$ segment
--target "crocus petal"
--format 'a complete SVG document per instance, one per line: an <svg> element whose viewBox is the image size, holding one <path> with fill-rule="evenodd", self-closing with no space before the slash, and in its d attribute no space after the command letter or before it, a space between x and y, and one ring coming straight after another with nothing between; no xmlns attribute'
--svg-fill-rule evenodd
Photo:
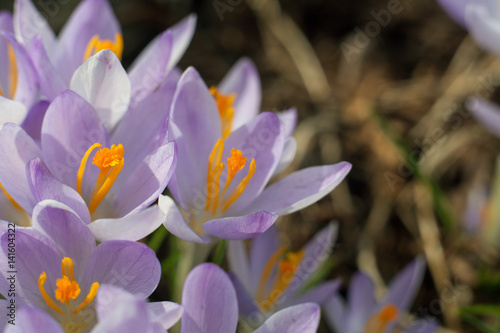
<svg viewBox="0 0 500 333"><path fill-rule="evenodd" d="M12 14L8 11L1 11L0 14L0 30L5 31L11 32L13 33L14 32L13 27L13 18Z"/></svg>
<svg viewBox="0 0 500 333"><path fill-rule="evenodd" d="M283 149L283 151L278 164L276 168L273 173L273 177L278 175L280 173L286 168L288 167L293 160L295 156L297 148L297 144L295 139L293 137L289 137L285 139L285 143Z"/></svg>
<svg viewBox="0 0 500 333"><path fill-rule="evenodd" d="M465 18L468 30L476 42L485 49L498 55L500 55L500 47L497 42L500 38L500 20L499 15L491 14L499 11L497 2L490 1L496 5L493 9L494 11L486 6L478 5L469 5L466 9Z"/></svg>
<svg viewBox="0 0 500 333"><path fill-rule="evenodd" d="M14 29L17 39L29 47L36 35L40 35L44 45L47 50L53 50L56 43L55 35L50 26L43 16L38 12L36 8L30 0L16 0L14 6L14 12L13 21Z"/></svg>
<svg viewBox="0 0 500 333"><path fill-rule="evenodd" d="M15 240L16 250L16 269L17 273L16 290L16 294L31 304L45 304L41 295L37 282L42 272L46 272L48 278L45 287L48 294L53 294L55 290L56 279L60 277L61 271L61 261L63 257L58 251L54 244L46 237L34 230L26 228L16 228ZM8 244L8 234L4 233L1 238L1 247L5 256L9 255ZM3 279L9 276L7 271L2 271Z"/></svg>
<svg viewBox="0 0 500 333"><path fill-rule="evenodd" d="M16 315L15 325L10 325L10 324L6 327L4 332L9 333L64 333L64 330L62 328L54 318L45 312L38 308L28 306L20 308Z"/></svg>
<svg viewBox="0 0 500 333"><path fill-rule="evenodd" d="M117 57L111 50L105 49L91 57L76 70L71 80L70 89L76 92L91 104L97 111L102 121L109 130L113 129L114 127L123 116L127 110L130 102L131 88L130 82L126 72L123 68L120 61Z"/></svg>
<svg viewBox="0 0 500 333"><path fill-rule="evenodd" d="M261 84L258 72L253 62L247 58L242 58L235 64L222 80L219 86L221 93L226 94L236 93L236 98L234 102L234 108L235 112L233 117L232 130L234 130L245 124L255 117L260 110L261 98Z"/></svg>
<svg viewBox="0 0 500 333"><path fill-rule="evenodd" d="M292 135L297 123L298 114L297 113L297 109L293 107L291 108L277 113L279 119L281 124L281 129L284 134L285 137L288 137Z"/></svg>
<svg viewBox="0 0 500 333"><path fill-rule="evenodd" d="M17 80L16 91L13 99L20 102L29 108L34 102L38 93L38 88L37 75L30 58L26 50L15 38L14 34L6 32L3 32L0 36L11 45L15 55L17 71Z"/></svg>
<svg viewBox="0 0 500 333"><path fill-rule="evenodd" d="M312 275L328 258L337 235L338 227L336 224L331 223L321 231L315 235L313 239L308 242L304 249L305 253L304 257L301 261L294 277L294 281L287 286L289 287L285 289L281 297L282 299L292 298L292 294L300 290L300 289L308 280ZM323 302L316 300L310 300L320 304Z"/></svg>
<svg viewBox="0 0 500 333"><path fill-rule="evenodd" d="M306 207L322 198L340 184L351 169L351 164L346 162L342 162L337 164L320 166L307 168L296 172L273 184L264 190L264 191L251 206L251 210L266 210L278 215L288 214Z"/></svg>
<svg viewBox="0 0 500 333"><path fill-rule="evenodd" d="M21 126L34 140L39 142L41 139L41 129L44 117L46 113L48 107L50 103L47 101L40 101L34 105L29 111Z"/></svg>
<svg viewBox="0 0 500 333"><path fill-rule="evenodd" d="M432 333L436 332L439 326L439 323L433 318L424 318L422 319L416 320L403 330L403 333Z"/></svg>
<svg viewBox="0 0 500 333"><path fill-rule="evenodd" d="M20 127L13 124L8 123L0 126L0 161L10 161L7 163L0 163L0 182L10 195L15 199L18 204L30 213L37 202L31 193L31 189L26 176L26 165L30 160L41 156L40 150L31 137Z"/></svg>
<svg viewBox="0 0 500 333"><path fill-rule="evenodd" d="M278 306L282 308L304 303L313 302L322 305L327 301L333 297L333 296L338 290L341 285L341 279L336 279L336 280L323 283L306 292L302 296L298 297L294 297L286 298L285 296L281 296L281 299L285 299L283 303ZM292 283L294 282L292 279Z"/></svg>
<svg viewBox="0 0 500 333"><path fill-rule="evenodd" d="M166 187L174 171L177 159L177 149L174 141L165 145L160 147L147 156L141 164L129 175L124 174L122 178L127 180L121 184L115 184L116 188L115 193L116 193L115 206L117 213L122 216L139 212L149 206L152 202L156 200Z"/></svg>
<svg viewBox="0 0 500 333"><path fill-rule="evenodd" d="M88 226L96 238L97 239L102 242L108 240L125 240L136 241L145 237L154 231L164 222L165 216L157 204L138 213L129 215L125 217L119 218L99 219L94 221L90 224Z"/></svg>
<svg viewBox="0 0 500 333"><path fill-rule="evenodd" d="M237 296L238 301L238 305L240 314L246 317L252 318L261 316L261 313L254 301L252 297L245 288L238 277L236 275L229 273L229 277L230 277Z"/></svg>
<svg viewBox="0 0 500 333"><path fill-rule="evenodd" d="M105 316L101 314L99 316L99 320L95 327L92 329L92 333L132 332L144 332L148 325L148 314L145 302L139 299L135 299L131 294L120 294L120 302L111 307L109 312Z"/></svg>
<svg viewBox="0 0 500 333"><path fill-rule="evenodd" d="M325 318L330 327L333 328L335 332L349 332L349 319L347 310L343 300L339 295L335 295L322 307L324 308Z"/></svg>
<svg viewBox="0 0 500 333"><path fill-rule="evenodd" d="M247 174L251 159L254 158L256 166L254 174L242 194L235 203L230 206L226 213L227 216L236 215L246 208L262 191L272 175L279 162L280 157L283 150L284 140L283 132L281 133L279 120L275 113L263 112L230 134L225 143L225 147L222 160L226 160L229 156L232 148L239 149L247 159L245 167L236 174L228 191L232 191ZM258 209L251 212L264 209Z"/></svg>
<svg viewBox="0 0 500 333"><path fill-rule="evenodd" d="M195 231L190 228L186 222L182 214L179 210L174 201L168 196L160 195L159 197L158 204L163 213L165 217L164 221L164 225L167 230L176 236L184 240L189 242L200 243L207 243L210 241L210 237L202 236L198 235Z"/></svg>
<svg viewBox="0 0 500 333"><path fill-rule="evenodd" d="M165 301L163 302L155 302L147 304L149 311L153 318L153 321L160 323L165 330L169 329L174 325L181 319L183 312L183 308L181 305L171 302Z"/></svg>
<svg viewBox="0 0 500 333"><path fill-rule="evenodd" d="M168 73L168 68L167 68L172 48L173 40L172 32L168 29L156 39L150 43L138 57L131 66L129 72L129 76L131 84L132 98L132 106L134 106L158 88L164 80Z"/></svg>
<svg viewBox="0 0 500 333"><path fill-rule="evenodd" d="M206 263L195 267L189 274L186 279L183 290L182 299L182 304L184 308L184 312L182 318L181 333L235 333L238 319L238 306L234 289L229 278L223 270L216 265Z"/></svg>
<svg viewBox="0 0 500 333"><path fill-rule="evenodd" d="M278 231L275 226L271 226L267 231L252 240L250 251L250 274L251 285L250 290L254 293L256 292L266 265L270 258L278 249L280 245Z"/></svg>
<svg viewBox="0 0 500 333"><path fill-rule="evenodd" d="M64 204L74 210L81 220L88 224L92 220L86 204L80 195L73 189L57 180L50 172L43 162L38 158L29 162L27 166L27 171L28 179L32 193L37 202L48 199L55 200Z"/></svg>
<svg viewBox="0 0 500 333"><path fill-rule="evenodd" d="M92 254L89 260L86 271L82 289L87 291L93 282L97 281L101 284L109 284L117 286L125 290L142 298L148 297L156 288L160 279L161 271L160 264L154 252L145 245L141 243L126 241L110 241L99 244Z"/></svg>
<svg viewBox="0 0 500 333"><path fill-rule="evenodd" d="M229 241L227 254L230 268L232 273L233 272L247 289L249 291L251 291L251 284L250 267L245 245L243 241Z"/></svg>
<svg viewBox="0 0 500 333"><path fill-rule="evenodd" d="M318 305L314 303L305 303L281 310L273 315L258 329L253 333L312 333L316 332L319 325L320 315L320 309Z"/></svg>
<svg viewBox="0 0 500 333"><path fill-rule="evenodd" d="M467 4L472 2L469 0L437 0L441 6L447 13L450 16L459 24L465 28L465 12Z"/></svg>
<svg viewBox="0 0 500 333"><path fill-rule="evenodd" d="M178 23L171 27L170 30L172 31L173 39L173 43L168 65L168 71L170 71L178 62L182 56L185 52L190 43L194 33L196 27L197 17L195 14L191 14Z"/></svg>
<svg viewBox="0 0 500 333"><path fill-rule="evenodd" d="M467 100L466 104L469 108L472 114L476 119L479 122L491 132L497 136L500 136L500 107L488 101L478 98L472 97Z"/></svg>
<svg viewBox="0 0 500 333"><path fill-rule="evenodd" d="M366 275L362 273L356 273L351 281L348 293L348 303L350 315L347 322L349 328L348 331L353 332L362 331L367 321L374 311L377 303L376 302L374 294L374 286L372 280Z"/></svg>
<svg viewBox="0 0 500 333"><path fill-rule="evenodd" d="M173 102L169 133L169 139L177 141L178 153L177 170L183 170L175 173L176 182L180 192L181 200L184 205L191 205L193 191L203 191L206 185L207 166L209 156L215 144L221 135L221 128L220 117L214 99L203 81L194 68L188 68L180 78Z"/></svg>
<svg viewBox="0 0 500 333"><path fill-rule="evenodd" d="M81 2L73 12L70 18L61 31L59 39L59 46L55 61L58 65L60 72L62 72L66 81L69 81L73 72L83 63L85 51L88 44L94 35L98 35L101 40L107 39L114 41L117 33L121 33L120 26L108 1L102 0L86 0Z"/></svg>
<svg viewBox="0 0 500 333"><path fill-rule="evenodd" d="M71 208L59 202L52 200L44 200L37 204L34 209L33 214L33 227L44 235L53 242L61 254L72 259L74 261L76 277L79 272L83 273L83 268L86 267L87 261L96 246L96 241L92 234L86 225Z"/></svg>
<svg viewBox="0 0 500 333"><path fill-rule="evenodd" d="M81 160L85 153L93 144L98 142L107 148L109 140L108 134L104 126L101 122L95 110L81 97L74 92L67 90L61 94L52 102L47 111L42 127L42 148L44 156L44 160L52 174L58 179L69 186L76 187L77 174ZM83 194L86 195L85 191L91 192L92 188L86 190L85 186L87 177L85 175L83 183ZM91 169L89 160L87 170Z"/></svg>
<svg viewBox="0 0 500 333"><path fill-rule="evenodd" d="M420 286L425 270L425 261L420 257L418 257L409 264L393 279L388 287L388 291L382 303L383 304L392 304L402 311L406 311L412 302Z"/></svg>
<svg viewBox="0 0 500 333"><path fill-rule="evenodd" d="M20 125L27 116L28 111L25 105L20 102L13 100L0 96L0 106L1 110L0 115L0 124L6 123L8 122Z"/></svg>
<svg viewBox="0 0 500 333"><path fill-rule="evenodd" d="M53 100L58 94L67 89L69 82L65 82L61 77L49 58L40 36L36 36L33 41L29 50L33 65L36 71L40 86L40 88L43 93L49 100Z"/></svg>
<svg viewBox="0 0 500 333"><path fill-rule="evenodd" d="M274 223L277 218L277 216L265 211L261 211L248 215L236 217L229 217L211 220L204 223L202 227L205 232L209 234L223 239L234 240L250 239L264 232Z"/></svg>

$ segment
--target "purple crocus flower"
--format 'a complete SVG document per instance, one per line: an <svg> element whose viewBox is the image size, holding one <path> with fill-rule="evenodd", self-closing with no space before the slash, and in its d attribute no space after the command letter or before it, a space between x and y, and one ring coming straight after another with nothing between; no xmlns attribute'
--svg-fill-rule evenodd
<svg viewBox="0 0 500 333"><path fill-rule="evenodd" d="M195 69L190 68L182 75L177 87L172 104L169 138L176 141L179 152L177 169L169 185L170 191L184 212L184 216L177 210L172 200L160 198L159 204L169 216L165 223L166 228L176 236L192 242L209 242L208 235L234 240L251 238L267 230L276 220L277 216L294 212L315 202L335 188L349 172L351 166L348 162L308 168L294 173L267 187L266 186L280 162L287 133L283 130L279 117L272 112L263 112L233 131L225 131L232 118L231 104L226 100L216 101Z"/></svg>
<svg viewBox="0 0 500 333"><path fill-rule="evenodd" d="M340 285L340 280L323 283L304 293L301 293L301 288L328 257L337 234L337 226L331 223L306 244L304 248L296 252L286 251L285 247L280 244L278 232L274 226L270 228L264 233L253 239L248 252L243 241L230 241L228 254L230 267L233 274L231 277L238 297L240 313L250 321L257 323L270 314L290 306L307 302L324 303L327 299L331 298Z"/></svg>
<svg viewBox="0 0 500 333"><path fill-rule="evenodd" d="M112 51L115 55L118 63L123 51L123 39L119 24L108 2L104 0L85 0L80 3L71 16L57 38L44 18L36 9L30 0L16 0L14 8L14 28L17 39L23 43L28 49L39 78L41 90L47 99L52 100L61 92L69 88L79 89L83 87L77 83L79 72L85 71L81 65L87 62L91 56L105 49ZM193 35L196 22L196 16L192 15L163 33L154 40L134 62L129 72L128 95L132 97L134 104L138 103L158 88L184 53ZM127 81L116 80L113 84L109 84L108 89L116 91L123 86L127 87ZM86 65L87 69L99 64L94 62ZM93 91L84 89L78 93L92 93ZM126 96L120 96L122 103ZM92 83L83 81L87 86Z"/></svg>
<svg viewBox="0 0 500 333"><path fill-rule="evenodd" d="M142 243L127 241L112 241L104 242L96 246L95 238L80 217L68 206L52 200L48 200L38 203L33 212L33 228L17 228L15 235L15 263L7 263L11 254L9 245L11 237L7 231L0 238L1 253L0 260L2 279L0 283L0 293L5 296L9 295L8 271L12 271L14 264L16 282L15 299L18 309L26 306L24 317L30 317L30 323L40 329L38 322L54 324L45 328L46 332L57 323L60 327L58 331L68 331L71 326L74 332L88 332L97 323L95 299L101 285L108 284L121 288L143 299L149 296L156 288L160 279L161 271L160 264L153 251ZM26 327L30 327L29 323L23 322Z"/></svg>
<svg viewBox="0 0 500 333"><path fill-rule="evenodd" d="M185 282L182 298L182 305L184 309L181 322L181 333L235 333L238 322L238 304L235 291L229 278L223 270L216 265L206 263L195 267L188 276ZM305 303L284 309L271 316L261 327L253 332L258 333L303 333L316 332L319 322L320 313L318 305L311 303Z"/></svg>
<svg viewBox="0 0 500 333"><path fill-rule="evenodd" d="M401 329L398 325L400 320L406 312L411 304L420 286L425 269L424 260L418 257L403 269L392 281L388 287L388 291L383 299L379 301L376 300L374 290L374 284L368 276L360 272L354 275L349 285L347 304L338 293L327 302L324 307L326 320L335 331L341 333L357 333L361 332L380 333L388 333L397 332L396 328ZM423 327L419 324L414 329Z"/></svg>
<svg viewBox="0 0 500 333"><path fill-rule="evenodd" d="M475 41L483 48L497 55L500 55L500 46L498 42L500 39L500 10L498 6L498 2L494 0L438 0L438 2L447 13L459 24L468 30Z"/></svg>
<svg viewBox="0 0 500 333"><path fill-rule="evenodd" d="M46 199L54 199L70 206L90 228L98 240L120 239L137 240L146 236L157 228L165 218L163 211L156 205L149 207L165 188L173 172L177 158L175 143L166 141L167 114L159 112L149 117L140 118L133 116L124 118L111 136L97 113L83 98L71 91L66 91L56 98L48 109L43 122L41 138L41 149L23 129L13 124L4 124L0 129L0 160L7 160L11 162L0 164L0 182L8 194L30 215L37 202ZM165 93L164 98L170 98Z"/></svg>

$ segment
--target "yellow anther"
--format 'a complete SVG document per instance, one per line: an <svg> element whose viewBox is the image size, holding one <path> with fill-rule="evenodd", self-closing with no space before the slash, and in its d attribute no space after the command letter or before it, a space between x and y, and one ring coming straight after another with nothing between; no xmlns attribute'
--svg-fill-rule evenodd
<svg viewBox="0 0 500 333"><path fill-rule="evenodd" d="M104 148L99 150L95 155L93 159L92 164L100 168L100 172L97 178L96 183L92 192L89 205L89 210L91 214L95 211L101 202L110 190L124 166L124 146L120 144L118 146L112 145L111 148ZM88 158L94 149L102 147L100 143L94 143L87 151L82 159L77 176L77 190L82 196L82 183Z"/></svg>
<svg viewBox="0 0 500 333"><path fill-rule="evenodd" d="M9 83L9 94L8 98L13 99L14 99L16 91L17 91L18 75L18 70L16 57L14 49L10 42L6 42L7 46L8 59L9 63L9 80L8 85ZM5 94L0 84L0 95L5 96Z"/></svg>
<svg viewBox="0 0 500 333"><path fill-rule="evenodd" d="M215 99L216 103L219 113L221 121L222 135L223 139L227 138L231 132L232 128L232 124L234 115L234 111L233 104L236 98L236 94L235 93L227 95L221 94L216 87L212 86L210 89L210 93L212 94Z"/></svg>
<svg viewBox="0 0 500 333"><path fill-rule="evenodd" d="M391 304L388 304L382 308L379 312L375 313L367 322L364 329L363 333L382 333L390 323L396 319L398 315L398 311L397 307Z"/></svg>
<svg viewBox="0 0 500 333"><path fill-rule="evenodd" d="M255 300L259 303L264 300L264 296L265 288L268 283L268 281L273 269L280 258L281 258L285 251L285 249L282 245L268 260L264 269L261 276L255 297Z"/></svg>
<svg viewBox="0 0 500 333"><path fill-rule="evenodd" d="M59 313L64 315L64 313L55 303L49 296L46 292L44 288L44 285L46 281L47 277L46 273L42 271L42 273L39 277L38 282L38 286L42 296L47 305L55 311Z"/></svg>
<svg viewBox="0 0 500 333"><path fill-rule="evenodd" d="M55 298L62 303L67 303L71 299L76 300L81 291L79 286L77 282L69 279L65 274L61 279L57 279L56 284L57 288L55 292Z"/></svg>
<svg viewBox="0 0 500 333"><path fill-rule="evenodd" d="M98 282L94 282L91 286L90 290L83 302L72 312L75 314L77 314L92 302L96 295L99 287L99 283Z"/></svg>
<svg viewBox="0 0 500 333"><path fill-rule="evenodd" d="M67 276L73 281L75 280L74 275L73 261L69 258L68 257L64 257L62 261L61 269L62 273L63 276Z"/></svg>
<svg viewBox="0 0 500 333"><path fill-rule="evenodd" d="M12 197L6 190L2 185L0 182L0 189L4 194L7 199L12 205L14 208L20 211L23 211L24 213L24 210Z"/></svg>
<svg viewBox="0 0 500 333"><path fill-rule="evenodd" d="M108 39L104 40L100 39L99 35L94 35L91 39L87 45L84 55L83 59L84 63L88 58L102 50L108 49L115 53L119 60L121 59L123 51L123 36L118 32L115 36L114 42Z"/></svg>
<svg viewBox="0 0 500 333"><path fill-rule="evenodd" d="M232 182L236 174L245 167L247 158L243 156L241 151L231 148L231 155L227 160L227 177L221 194L220 187L221 175L224 168L225 164L221 162L222 155L224 148L224 139L219 139L216 143L209 157L207 176L207 194L205 210L215 215L219 208L220 197L223 199L221 212L224 212L235 202L245 189L248 183L253 176L256 164L254 159L252 159L247 176L241 180L237 187L226 197L226 193Z"/></svg>

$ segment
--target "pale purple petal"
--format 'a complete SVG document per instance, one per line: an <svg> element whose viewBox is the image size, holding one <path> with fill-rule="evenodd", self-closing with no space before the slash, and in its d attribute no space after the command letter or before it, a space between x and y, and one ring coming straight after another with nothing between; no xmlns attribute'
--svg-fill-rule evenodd
<svg viewBox="0 0 500 333"><path fill-rule="evenodd" d="M446 12L452 18L459 24L465 28L465 12L467 4L473 2L470 0L436 0Z"/></svg>
<svg viewBox="0 0 500 333"><path fill-rule="evenodd" d="M10 161L7 163L0 163L0 182L5 189L14 199L18 204L30 213L36 203L36 201L32 194L26 175L26 165L30 160L41 156L40 150L31 137L20 127L13 124L8 123L0 126L0 161Z"/></svg>
<svg viewBox="0 0 500 333"><path fill-rule="evenodd" d="M472 97L467 100L466 104L469 108L472 114L478 122L489 130L489 131L497 136L500 136L500 107L488 101L474 97Z"/></svg>
<svg viewBox="0 0 500 333"><path fill-rule="evenodd" d="M240 279L235 275L229 272L229 276L233 284L237 297L238 301L239 313L244 316L252 318L252 316L259 316L261 313L259 309L255 303L253 297L249 294L248 290L244 287Z"/></svg>
<svg viewBox="0 0 500 333"><path fill-rule="evenodd" d="M131 66L129 70L129 76L131 84L132 106L138 103L157 89L161 85L168 73L168 64L171 54L173 39L172 32L167 30L149 44L138 57Z"/></svg>
<svg viewBox="0 0 500 333"><path fill-rule="evenodd" d="M425 271L425 261L420 257L418 257L409 264L393 279L388 287L388 291L384 299L381 303L384 305L389 304L396 306L399 310L403 312L407 310L413 301L420 287Z"/></svg>
<svg viewBox="0 0 500 333"><path fill-rule="evenodd" d="M100 244L91 255L82 285L82 290L88 290L91 284L96 281L102 284L110 284L121 288L142 298L148 297L156 288L160 279L161 273L161 269L160 264L154 252L144 244L136 242L124 241L108 241Z"/></svg>
<svg viewBox="0 0 500 333"><path fill-rule="evenodd" d="M71 258L74 263L76 280L78 281L83 273L89 258L96 245L95 239L86 225L76 214L71 208L59 202L52 200L44 200L37 204L34 209L33 214L33 227L44 235L53 242L57 249L63 256Z"/></svg>
<svg viewBox="0 0 500 333"><path fill-rule="evenodd" d="M280 157L283 150L284 141L284 137L280 129L280 123L278 118L274 113L264 112L258 115L235 131L226 139L222 160L225 161L230 155L231 148L239 149L247 159L245 167L236 174L228 191L229 194L247 174L251 159L254 158L256 166L255 173L249 182L242 194L235 203L230 206L226 213L227 216L236 215L246 208L262 191L271 177L279 162ZM267 209L254 209L253 212Z"/></svg>
<svg viewBox="0 0 500 333"><path fill-rule="evenodd" d="M437 331L439 326L439 323L433 318L424 318L415 321L412 323L401 332L404 333L433 333Z"/></svg>
<svg viewBox="0 0 500 333"><path fill-rule="evenodd" d="M69 186L76 188L77 173L80 165L81 160L86 151L95 143L101 143L104 147L108 147L108 134L104 126L101 122L95 110L82 97L78 96L75 92L67 90L61 94L52 102L47 111L42 127L42 147L44 159L50 171L55 177ZM87 170L83 182L83 194L86 195L86 191L91 192L95 183L95 178L90 179L87 175ZM93 169L91 165L91 158L89 158L86 170Z"/></svg>
<svg viewBox="0 0 500 333"><path fill-rule="evenodd" d="M48 107L50 103L47 101L40 101L34 105L29 111L21 126L34 140L39 142L41 139L41 130L44 117L46 113Z"/></svg>
<svg viewBox="0 0 500 333"><path fill-rule="evenodd" d="M318 305L314 303L305 303L281 310L273 315L258 329L253 333L312 333L316 332L319 325L320 315L320 309Z"/></svg>
<svg viewBox="0 0 500 333"><path fill-rule="evenodd" d="M223 270L214 264L205 263L194 268L187 277L184 286L182 298L182 303L184 310L181 326L181 333L235 333L238 319L238 306L235 291L229 278Z"/></svg>
<svg viewBox="0 0 500 333"><path fill-rule="evenodd" d="M252 210L266 210L278 215L288 214L306 207L322 198L334 189L345 177L351 169L351 164L346 162L341 162L337 164L312 167L295 172L265 189L264 191L251 206Z"/></svg>
<svg viewBox="0 0 500 333"><path fill-rule="evenodd" d="M184 240L189 242L200 243L207 243L210 241L210 237L202 236L199 235L193 230L190 227L186 222L182 214L179 210L174 201L168 196L160 195L159 198L158 204L163 213L165 217L163 224L167 230L176 236Z"/></svg>
<svg viewBox="0 0 500 333"><path fill-rule="evenodd" d="M81 96L95 108L105 126L111 131L128 109L131 92L131 85L127 73L123 68L120 61L117 57L111 50L105 49L91 57L76 70L71 80L70 88Z"/></svg>
<svg viewBox="0 0 500 333"><path fill-rule="evenodd" d="M261 85L259 75L255 65L249 58L241 58L230 70L223 79L219 85L219 90L224 94L229 94L236 93L236 98L234 104L235 113L233 118L232 131L247 123L256 116L260 110L261 98Z"/></svg>
<svg viewBox="0 0 500 333"><path fill-rule="evenodd" d="M175 169L177 158L177 150L175 142L171 142L157 149L147 156L141 164L129 175L120 175L122 179L127 179L121 183L116 182L111 194L115 194L115 206L117 214L120 216L137 213L143 210L156 200L166 187Z"/></svg>
<svg viewBox="0 0 500 333"><path fill-rule="evenodd" d="M207 165L210 153L217 141L221 136L221 127L219 113L214 100L207 87L194 68L188 68L181 77L173 100L169 134L169 139L177 141L178 151L177 171L175 175L176 181L181 197L182 203L186 206L192 204L193 191L203 191L206 185Z"/></svg>
<svg viewBox="0 0 500 333"><path fill-rule="evenodd" d="M14 32L13 27L13 17L11 13L7 11L1 11L0 14L0 30L2 30L7 31L12 33Z"/></svg>
<svg viewBox="0 0 500 333"><path fill-rule="evenodd" d="M231 272L234 273L249 292L251 291L251 280L249 259L247 255L245 243L242 241L228 241L228 249L227 253L228 257L229 265Z"/></svg>
<svg viewBox="0 0 500 333"><path fill-rule="evenodd" d="M86 48L91 39L94 35L98 35L101 40L109 40L114 41L117 33L121 33L120 26L108 1L104 0L86 0L81 2L73 12L70 18L60 33L58 53L56 54L59 71L63 73L65 80L69 81L71 75L83 62Z"/></svg>
<svg viewBox="0 0 500 333"><path fill-rule="evenodd" d="M276 176L289 166L293 160L295 156L297 148L297 144L295 139L293 137L289 137L285 139L285 143L283 149L283 151L278 164L276 168L273 173L273 177Z"/></svg>
<svg viewBox="0 0 500 333"><path fill-rule="evenodd" d="M274 223L277 218L277 216L265 211L261 211L248 215L236 217L229 217L210 220L204 223L202 227L205 232L209 234L223 239L234 240L250 239L266 231Z"/></svg>
<svg viewBox="0 0 500 333"><path fill-rule="evenodd" d="M80 195L73 189L57 180L50 172L43 162L38 158L29 162L27 168L27 174L30 187L32 193L37 202L48 199L56 200L68 206L73 210L74 210L81 220L87 224L92 220L86 204Z"/></svg>
<svg viewBox="0 0 500 333"><path fill-rule="evenodd" d="M171 52L168 64L168 71L174 68L188 47L194 34L196 26L197 18L196 14L191 14L178 23L173 26L168 30L172 30L173 39L173 43Z"/></svg>
<svg viewBox="0 0 500 333"><path fill-rule="evenodd" d="M0 125L8 122L13 123L19 125L23 122L26 117L28 113L28 110L25 105L20 102L6 98L0 95L0 110L1 108L0 117Z"/></svg>
<svg viewBox="0 0 500 333"><path fill-rule="evenodd" d="M53 65L41 40L40 36L35 37L29 50L30 55L39 80L40 88L43 93L49 100L53 100L57 95L67 89L70 80L65 81L61 78L60 74ZM22 0L26 2L30 0Z"/></svg>
<svg viewBox="0 0 500 333"><path fill-rule="evenodd" d="M135 332L150 332L147 328L149 324L147 308L145 302L139 299L135 299L132 295L128 294L124 295L122 292L119 302L109 309L112 310L104 315L99 315L99 320L95 327L92 329L92 333Z"/></svg>
<svg viewBox="0 0 500 333"><path fill-rule="evenodd" d="M350 314L348 321L348 332L353 332L362 331L367 321L376 309L377 304L374 293L374 285L371 279L363 273L356 273L351 280L348 292L348 310Z"/></svg>
<svg viewBox="0 0 500 333"><path fill-rule="evenodd" d="M53 317L47 313L38 308L28 306L20 308L16 314L15 325L8 325L4 332L9 333L64 333L64 331L57 321Z"/></svg>
<svg viewBox="0 0 500 333"><path fill-rule="evenodd" d="M271 226L267 231L252 240L250 250L250 275L251 285L250 290L252 293L256 293L264 270L271 256L277 252L280 246L278 231L275 226Z"/></svg>
<svg viewBox="0 0 500 333"><path fill-rule="evenodd" d="M498 14L495 14L499 12L498 3L491 1L491 3L495 3L495 8L488 8L492 6L476 5L469 5L466 9L465 18L467 27L474 40L483 48L500 56L500 46L498 42L500 38L500 18Z"/></svg>
<svg viewBox="0 0 500 333"><path fill-rule="evenodd" d="M334 329L335 332L352 332L348 330L349 326L349 319L347 309L343 300L341 296L335 294L327 303L323 305L325 317L326 322L328 323L330 327Z"/></svg>
<svg viewBox="0 0 500 333"><path fill-rule="evenodd" d="M153 321L160 323L165 330L170 328L174 325L181 319L183 312L183 307L176 303L165 301L161 302L155 302L147 304L149 313Z"/></svg>
<svg viewBox="0 0 500 333"><path fill-rule="evenodd" d="M283 303L279 304L279 308L284 308L286 307L304 303L313 302L321 305L331 299L341 286L341 279L337 279L333 281L328 281L321 284L308 291L299 297L291 296L291 294L289 298L282 296L279 298L283 299ZM294 283L294 280L291 282Z"/></svg>
<svg viewBox="0 0 500 333"><path fill-rule="evenodd" d="M29 48L35 36L40 35L44 45L47 50L53 50L56 44L56 40L55 35L50 26L43 16L38 12L36 8L30 0L16 0L14 6L13 24L15 33L18 40Z"/></svg>
<svg viewBox="0 0 500 333"><path fill-rule="evenodd" d="M124 240L137 241L145 237L154 231L164 222L165 216L161 210L156 204L138 213L125 216L121 218L105 218L96 220L89 224L88 226L98 241L115 240Z"/></svg>
<svg viewBox="0 0 500 333"><path fill-rule="evenodd" d="M288 137L292 135L297 123L298 114L296 108L293 107L291 108L277 113L278 117L279 117L282 128L282 132L283 132L285 137Z"/></svg>

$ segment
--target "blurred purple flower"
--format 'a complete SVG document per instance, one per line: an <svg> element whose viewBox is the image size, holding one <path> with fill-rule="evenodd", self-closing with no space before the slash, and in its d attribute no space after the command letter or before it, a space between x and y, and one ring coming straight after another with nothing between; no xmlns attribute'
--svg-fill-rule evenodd
<svg viewBox="0 0 500 333"><path fill-rule="evenodd" d="M500 56L500 45L498 42L500 39L500 9L497 0L438 0L438 2L447 13L459 24L469 31L475 41L483 48Z"/></svg>
<svg viewBox="0 0 500 333"><path fill-rule="evenodd" d="M83 98L71 91L66 91L57 97L48 108L42 127L41 142L41 149L27 133L14 124L5 124L0 127L0 160L7 160L11 162L0 164L0 182L8 194L30 215L37 202L46 199L57 200L71 207L89 227L99 241L115 239L139 240L158 228L165 219L165 213L156 205L149 207L158 197L165 188L173 172L176 162L176 143L166 141L167 114L159 114L154 117L143 119L132 117L125 117L117 129L110 135L97 113Z"/></svg>
<svg viewBox="0 0 500 333"><path fill-rule="evenodd" d="M182 298L182 305L184 309L181 322L181 333L235 333L238 321L238 304L235 291L229 278L223 270L214 264L202 264L192 269L185 282ZM309 333L316 332L319 322L320 313L318 305L311 303L305 303L284 309L271 316L261 327L253 332L258 333Z"/></svg>
<svg viewBox="0 0 500 333"><path fill-rule="evenodd" d="M329 324L337 333L357 333L361 332L380 333L396 332L400 327L399 322L410 306L420 286L425 270L425 264L422 258L417 257L414 261L405 267L392 281L384 298L380 301L375 300L374 285L370 278L366 275L360 272L354 275L349 285L347 304L338 293L327 302L324 307L326 319ZM407 333L416 332L434 332L437 324L432 320L425 320L413 324L411 329L402 331Z"/></svg>
<svg viewBox="0 0 500 333"><path fill-rule="evenodd" d="M259 324L260 319L270 314L290 306L307 302L314 302L320 305L333 296L340 285L340 280L322 283L302 294L302 289L307 281L328 257L337 234L337 226L331 223L306 244L304 248L296 252L287 252L284 246L280 244L278 232L274 226L252 240L248 254L243 241L230 241L228 253L230 267L232 273L231 277L237 294L240 312L245 318Z"/></svg>
<svg viewBox="0 0 500 333"><path fill-rule="evenodd" d="M121 288L141 299L148 297L156 288L159 282L161 273L160 264L154 252L145 245L137 242L125 241L112 241L104 242L96 246L96 241L89 229L76 213L68 206L52 200L46 200L38 203L33 212L33 228L17 228L15 236L16 306L20 308L27 306L20 315L30 319L21 323L28 329L47 332L68 331L70 327L79 332L89 331L97 322L96 307L94 299L101 285L108 284ZM4 233L0 239L1 252L0 259L1 273L3 277L0 283L0 294L8 296L9 288L9 257L9 233ZM40 326L40 321L48 326ZM9 325L9 330L17 327ZM56 331L51 329L60 325Z"/></svg>
<svg viewBox="0 0 500 333"><path fill-rule="evenodd" d="M201 243L210 241L209 235L232 240L252 238L268 229L276 221L277 216L294 212L314 203L332 190L344 179L351 167L348 162L308 168L294 173L267 187L265 187L280 164L286 138L290 134L276 114L269 112L262 112L233 131L224 130L232 121L234 112L231 100L227 100L228 96L216 101L195 69L189 67L179 81L172 105L169 139L176 141L179 151L177 168L169 185L170 191L184 212L184 217L178 210L172 200L160 197L160 205L169 217L164 226L176 236L188 241Z"/></svg>

